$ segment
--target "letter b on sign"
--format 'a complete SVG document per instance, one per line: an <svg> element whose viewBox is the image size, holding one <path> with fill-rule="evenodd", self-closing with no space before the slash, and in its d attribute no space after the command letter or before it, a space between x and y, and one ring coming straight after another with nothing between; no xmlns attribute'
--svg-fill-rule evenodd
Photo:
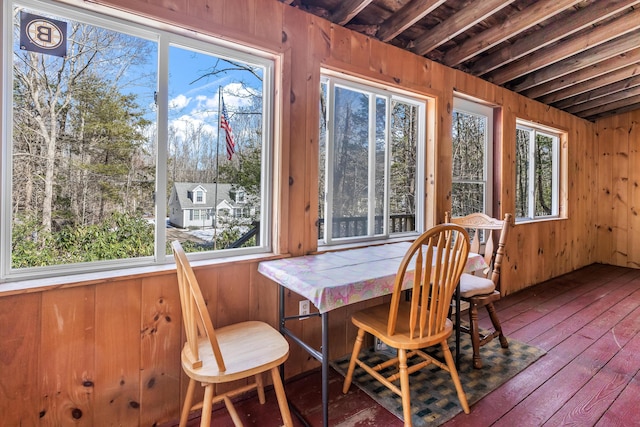
<svg viewBox="0 0 640 427"><path fill-rule="evenodd" d="M30 51L64 57L66 54L66 37L67 23L65 22L31 14L25 12L21 12L20 46L22 50Z"/></svg>

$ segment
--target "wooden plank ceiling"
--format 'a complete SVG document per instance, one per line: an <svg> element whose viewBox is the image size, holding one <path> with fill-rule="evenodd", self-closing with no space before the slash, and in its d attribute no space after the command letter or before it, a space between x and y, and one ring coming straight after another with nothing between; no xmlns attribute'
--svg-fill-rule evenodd
<svg viewBox="0 0 640 427"><path fill-rule="evenodd" d="M327 19L335 23L487 80L531 98L592 121L604 117L640 108L640 0L342 0L281 0L290 5Z"/></svg>

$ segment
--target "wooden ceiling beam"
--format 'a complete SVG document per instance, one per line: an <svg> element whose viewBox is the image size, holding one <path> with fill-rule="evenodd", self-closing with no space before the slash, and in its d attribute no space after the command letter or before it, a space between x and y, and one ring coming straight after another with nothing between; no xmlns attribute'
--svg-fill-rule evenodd
<svg viewBox="0 0 640 427"><path fill-rule="evenodd" d="M432 29L425 31L424 35L414 40L412 51L419 55L424 55L446 42L512 3L514 0L474 0L474 1Z"/></svg>
<svg viewBox="0 0 640 427"><path fill-rule="evenodd" d="M595 23L622 12L629 7L640 4L640 0L610 0L606 1L598 1L572 14L566 19L558 20L544 27L523 39L508 45L476 61L469 69L472 74L479 76L505 65L546 46L586 28Z"/></svg>
<svg viewBox="0 0 640 427"><path fill-rule="evenodd" d="M562 109L587 102L604 96L638 86L640 86L640 74L636 74L632 77L621 80L617 80L612 83L601 85L601 79L594 79L585 83L598 84L600 86L571 97L566 98L552 105L557 108ZM637 71L640 71L640 65L636 64L633 68Z"/></svg>
<svg viewBox="0 0 640 427"><path fill-rule="evenodd" d="M446 53L444 63L452 67L466 61L516 35L527 29L544 21L564 10L582 1L583 0L542 0L536 2L531 6L523 10L516 14L510 16L503 22L496 26L491 27L479 34L466 40L465 42Z"/></svg>
<svg viewBox="0 0 640 427"><path fill-rule="evenodd" d="M605 117L640 105L640 23L640 0L402 0L381 0L387 7L370 0L277 0L330 20L334 23L424 56L450 67L454 67L541 102L587 119Z"/></svg>
<svg viewBox="0 0 640 427"><path fill-rule="evenodd" d="M638 46L638 41L640 33L635 32L610 41L579 53L563 61L561 61L530 74L522 81L510 87L512 91L521 92L527 90L551 81L556 79L560 84L566 81L559 78L589 67L600 68L601 73L606 72L611 70L603 70L599 63L618 55L622 55ZM533 92L537 92L534 88ZM542 95L542 93L534 97Z"/></svg>
<svg viewBox="0 0 640 427"><path fill-rule="evenodd" d="M635 9L615 21L596 27L586 35L577 35L552 47L541 49L507 66L493 72L488 75L489 80L496 84L501 85L527 74L538 76L541 72L533 72L560 62L561 61L567 64L572 64L573 69L564 70L565 74L576 70L582 66L589 65L589 61L584 65L574 59L579 57L592 56L599 47L609 43L617 38L623 39L622 35L631 33L635 40L635 46L630 46L626 50L637 47L638 35L632 32L640 28L640 9ZM520 87L516 91L524 90L534 85L543 83L548 80L536 81L540 79L525 79L530 81L514 86ZM625 51L619 51L608 56L608 58ZM602 56L598 61L607 58ZM583 55L588 51L590 55ZM570 57L569 61L563 61ZM553 78L560 76L556 74Z"/></svg>
<svg viewBox="0 0 640 427"><path fill-rule="evenodd" d="M542 96L567 88L574 86L583 82L611 74L613 71L621 69L640 62L640 48L636 48L624 53L605 60L600 62L595 61L592 65L556 79L522 92L524 96L537 99L542 102ZM601 87L611 82L607 82L601 80Z"/></svg>
<svg viewBox="0 0 640 427"><path fill-rule="evenodd" d="M636 82L635 86L626 87L622 90L610 92L604 96L598 97L587 102L577 104L567 108L564 110L570 113L575 114L616 102L617 101L625 100L632 97L640 95L640 78Z"/></svg>
<svg viewBox="0 0 640 427"><path fill-rule="evenodd" d="M331 14L329 20L339 25L344 25L348 23L354 17L366 7L370 4L372 0L345 0L340 2L340 6L334 9Z"/></svg>
<svg viewBox="0 0 640 427"><path fill-rule="evenodd" d="M597 116L614 111L618 114L618 110L622 108L627 108L632 105L640 104L640 94L630 97L603 105L587 110L581 111L578 115L581 117L590 117Z"/></svg>
<svg viewBox="0 0 640 427"><path fill-rule="evenodd" d="M377 37L384 42L391 40L447 1L445 0L412 0L395 13L388 19L381 24L378 32Z"/></svg>
<svg viewBox="0 0 640 427"><path fill-rule="evenodd" d="M622 114L631 111L640 110L640 102L636 103L631 103L618 108L607 110L605 109L601 112L592 116L579 116L593 122L599 119L610 116Z"/></svg>

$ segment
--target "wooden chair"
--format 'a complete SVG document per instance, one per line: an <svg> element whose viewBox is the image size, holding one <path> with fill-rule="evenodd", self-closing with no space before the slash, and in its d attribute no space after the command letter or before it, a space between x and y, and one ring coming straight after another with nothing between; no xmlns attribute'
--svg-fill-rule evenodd
<svg viewBox="0 0 640 427"><path fill-rule="evenodd" d="M396 276L391 302L368 308L353 314L352 320L358 331L343 388L344 393L348 392L356 364L402 398L404 425L411 426L409 375L430 364L434 364L450 373L462 407L469 414L469 407L447 341L453 327L448 315L452 297L467 260L469 251L469 240L466 231L461 227L451 224L444 224L435 227L422 234L409 248L402 261ZM397 356L380 365L372 367L359 358L365 332L373 335L389 346L397 349ZM445 363L433 358L420 349L440 344L445 358ZM398 370L385 378L379 371L394 365ZM411 289L409 302L402 297L403 286ZM420 361L408 367L408 360L414 356L419 356ZM400 388L393 383L400 379Z"/></svg>
<svg viewBox="0 0 640 427"><path fill-rule="evenodd" d="M190 379L180 420L180 427L185 427L190 411L202 408L201 426L210 426L212 405L223 400L236 426L243 426L230 398L256 388L260 403L264 404L265 398L262 377L263 372L270 371L282 418L285 426L293 426L288 404L278 367L289 357L289 345L285 338L276 330L266 323L257 321L247 321L215 329L214 328L199 286L188 260L179 242L175 240L172 244L176 265L186 339L181 355L183 369ZM214 388L216 384L231 382L241 380L239 387L214 396ZM196 382L200 382L204 388L204 401L192 406ZM255 376L255 382L248 384L244 380Z"/></svg>
<svg viewBox="0 0 640 427"><path fill-rule="evenodd" d="M480 275L463 273L460 282L460 296L462 301L466 301L470 304L469 313L469 332L472 338L473 352L473 367L479 369L483 366L480 354L480 347L498 337L503 348L508 348L508 342L502 331L501 325L494 307L494 302L500 299L500 274L508 230L512 220L512 215L507 213L503 221L493 218L481 213L474 213L463 217L451 218L449 211L445 215L445 223L454 223L465 227L471 237L471 252L483 254L488 267ZM493 326L493 331L481 336L478 324L478 307L486 307Z"/></svg>

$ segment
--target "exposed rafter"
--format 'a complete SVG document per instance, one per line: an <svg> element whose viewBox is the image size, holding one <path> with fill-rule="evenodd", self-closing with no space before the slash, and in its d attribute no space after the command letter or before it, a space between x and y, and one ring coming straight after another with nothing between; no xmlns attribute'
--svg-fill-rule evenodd
<svg viewBox="0 0 640 427"><path fill-rule="evenodd" d="M524 90L536 84L541 84L553 77L548 76L560 76L576 70L596 61L600 61L624 52L638 46L640 39L637 33L632 32L640 27L640 9L638 9L613 22L595 28L586 36L574 36L550 48L538 51L510 65L491 73L488 78L495 83L500 85L545 67L551 66L567 58L572 57L568 64L557 65L556 68L563 68L562 75L558 72L546 72L544 78L528 78L528 82L514 86L514 90ZM598 55L597 59L593 58L594 53ZM624 47L618 46L624 43ZM610 48L615 51L607 50Z"/></svg>
<svg viewBox="0 0 640 427"><path fill-rule="evenodd" d="M537 99L541 102L555 106L556 101L562 100L594 90L606 85L621 81L633 76L640 74L640 63L636 63L607 73L591 79L567 87L544 96ZM564 105L567 107L574 104L570 103Z"/></svg>
<svg viewBox="0 0 640 427"><path fill-rule="evenodd" d="M379 39L386 42L392 39L414 24L440 6L446 2L446 0L412 0L393 15L382 24L377 35Z"/></svg>
<svg viewBox="0 0 640 427"><path fill-rule="evenodd" d="M526 77L523 81L513 86L514 91L521 92L533 87L567 75L606 60L615 56L624 54L638 45L638 41L640 36L640 32L633 32L586 50L581 51L566 60L554 63L543 69Z"/></svg>
<svg viewBox="0 0 640 427"><path fill-rule="evenodd" d="M602 85L606 85L605 76L613 71L627 67L640 61L640 47L605 60L600 62L595 62L587 67L562 76L563 77L551 80L544 84L536 86L528 90L521 92L526 96L537 99L544 95L564 89L573 87L578 84L588 81L596 80Z"/></svg>
<svg viewBox="0 0 640 427"><path fill-rule="evenodd" d="M597 117L608 111L615 111L616 113L620 113L624 111L629 111L630 108L637 109L640 105L640 95L630 97L598 107L587 110L581 112L581 116L586 117Z"/></svg>
<svg viewBox="0 0 640 427"><path fill-rule="evenodd" d="M567 111L572 113L587 112L603 106L609 104L623 100L628 100L628 98L636 97L640 95L640 86L637 85L625 88L625 90L609 93L607 95L599 97L587 102L574 105L568 108Z"/></svg>
<svg viewBox="0 0 640 427"><path fill-rule="evenodd" d="M344 25L347 23L363 9L370 4L372 0L344 0L336 9L331 12L330 20L340 25Z"/></svg>
<svg viewBox="0 0 640 427"><path fill-rule="evenodd" d="M471 68L471 72L476 75L482 75L541 49L573 34L623 11L632 6L640 4L640 0L614 0L604 1L594 2L592 7L585 8L571 14L567 20L557 20L514 44L507 44L497 51L476 61Z"/></svg>
<svg viewBox="0 0 640 427"><path fill-rule="evenodd" d="M553 104L557 108L565 108L568 110L572 107L598 99L614 93L623 91L640 86L640 75L636 75L624 80L617 80L613 83L607 84L574 96L565 99Z"/></svg>
<svg viewBox="0 0 640 427"><path fill-rule="evenodd" d="M491 27L475 37L470 38L465 42L459 46L449 51L444 61L446 65L453 66L457 65L493 47L531 27L582 1L583 0L542 0L535 3L528 8L513 16L507 21L503 22L500 26Z"/></svg>
<svg viewBox="0 0 640 427"><path fill-rule="evenodd" d="M420 55L424 55L483 20L512 3L515 0L475 0L469 5L430 31L428 31L422 36L414 40L414 46L412 51Z"/></svg>
<svg viewBox="0 0 640 427"><path fill-rule="evenodd" d="M640 0L279 0L366 35L479 77L551 106L590 120L640 106L637 99L640 83Z"/></svg>

